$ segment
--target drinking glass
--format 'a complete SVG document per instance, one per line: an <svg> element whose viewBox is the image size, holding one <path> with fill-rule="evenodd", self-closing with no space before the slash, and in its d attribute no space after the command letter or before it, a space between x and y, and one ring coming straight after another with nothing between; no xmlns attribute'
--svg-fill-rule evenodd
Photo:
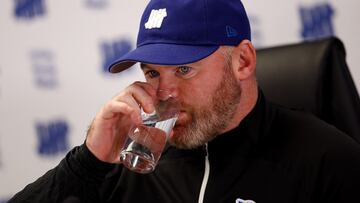
<svg viewBox="0 0 360 203"><path fill-rule="evenodd" d="M164 96L159 97L155 104L155 112L148 114L141 110L142 124L131 127L120 154L120 159L123 165L134 172L143 173L149 173L154 170L164 148L171 131L175 124L179 113L179 109L180 109L178 100L169 94Z"/></svg>

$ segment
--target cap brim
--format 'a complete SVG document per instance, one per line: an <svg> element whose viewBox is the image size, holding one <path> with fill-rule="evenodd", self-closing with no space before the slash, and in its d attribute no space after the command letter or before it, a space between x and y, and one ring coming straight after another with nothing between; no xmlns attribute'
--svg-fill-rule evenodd
<svg viewBox="0 0 360 203"><path fill-rule="evenodd" d="M168 65L179 65L192 63L202 59L210 55L220 47L218 45L202 46L182 45L176 44L148 44L138 47L134 50L124 55L118 59L109 66L109 72L114 73L120 72L132 66L137 62L149 64Z"/></svg>

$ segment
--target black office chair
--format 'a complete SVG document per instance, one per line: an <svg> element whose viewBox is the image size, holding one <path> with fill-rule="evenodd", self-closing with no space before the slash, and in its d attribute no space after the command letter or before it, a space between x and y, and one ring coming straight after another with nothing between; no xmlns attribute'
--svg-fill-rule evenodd
<svg viewBox="0 0 360 203"><path fill-rule="evenodd" d="M267 98L271 101L282 105L311 112L320 118L335 126L352 137L360 144L360 99L345 60L346 55L344 45L339 39L332 37L332 38L309 42L257 50L257 76L259 84Z"/></svg>

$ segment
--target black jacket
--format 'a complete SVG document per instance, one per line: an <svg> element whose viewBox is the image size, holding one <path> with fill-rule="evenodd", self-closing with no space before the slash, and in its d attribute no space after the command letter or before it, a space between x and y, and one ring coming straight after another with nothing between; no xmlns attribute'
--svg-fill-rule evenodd
<svg viewBox="0 0 360 203"><path fill-rule="evenodd" d="M309 114L302 113L277 106L267 102L264 97L260 94L257 104L250 114L245 118L237 128L219 136L205 146L192 150L181 150L167 146L154 172L146 175L134 173L119 165L105 163L96 159L84 145L75 148L69 152L59 165L17 194L8 202L135 202L178 202L187 203L198 202L199 198L208 203L230 202L235 203L250 202L263 203L360 202L360 146L348 136L331 126Z"/></svg>

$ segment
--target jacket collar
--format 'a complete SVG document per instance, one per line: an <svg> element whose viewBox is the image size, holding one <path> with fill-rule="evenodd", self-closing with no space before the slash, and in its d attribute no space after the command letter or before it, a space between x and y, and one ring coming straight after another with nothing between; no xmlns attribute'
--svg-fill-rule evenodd
<svg viewBox="0 0 360 203"><path fill-rule="evenodd" d="M250 151L254 149L259 142L267 135L270 129L272 120L274 115L274 112L264 96L264 95L259 87L259 92L258 99L256 104L252 110L240 123L237 127L223 134L217 136L215 139L208 143L209 153L219 155L231 153L235 150L238 151L235 153L242 153L246 154Z"/></svg>

